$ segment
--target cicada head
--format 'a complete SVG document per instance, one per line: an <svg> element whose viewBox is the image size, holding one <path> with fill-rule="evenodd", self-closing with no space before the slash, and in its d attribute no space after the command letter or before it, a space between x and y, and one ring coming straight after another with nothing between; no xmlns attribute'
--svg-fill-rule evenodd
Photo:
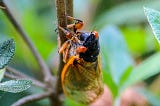
<svg viewBox="0 0 160 106"><path fill-rule="evenodd" d="M81 33L81 35L79 37L81 41L82 43L83 41L83 46L87 48L87 51L82 53L80 53L80 58L83 58L85 61L90 62L95 62L97 60L97 56L98 56L100 51L99 40L98 33L95 31L94 31L90 33Z"/></svg>

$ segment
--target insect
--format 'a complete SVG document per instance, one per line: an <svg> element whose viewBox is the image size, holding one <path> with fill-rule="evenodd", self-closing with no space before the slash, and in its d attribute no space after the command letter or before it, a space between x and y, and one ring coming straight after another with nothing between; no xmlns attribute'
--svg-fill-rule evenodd
<svg viewBox="0 0 160 106"><path fill-rule="evenodd" d="M63 61L65 62L65 66L64 66L62 71L61 76L62 87L65 94L70 98L78 102L85 104L89 104L96 100L102 93L103 91L103 87L102 74L100 65L99 61L99 51L100 53L99 38L98 34L96 31L88 32L82 32L76 31L80 29L81 29L83 25L83 21L69 16L66 17L70 20L75 21L75 23L68 25L67 24L67 28L63 28L59 25L59 29L63 31L65 34L67 39L68 39L59 49L59 53L63 53Z"/></svg>

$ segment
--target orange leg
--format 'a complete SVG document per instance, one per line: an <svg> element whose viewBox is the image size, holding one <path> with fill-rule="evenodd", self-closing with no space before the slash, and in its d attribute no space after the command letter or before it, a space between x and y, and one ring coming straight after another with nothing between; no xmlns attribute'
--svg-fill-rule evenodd
<svg viewBox="0 0 160 106"><path fill-rule="evenodd" d="M64 32L66 36L66 38L71 39L72 38L73 32L72 32L68 30L63 28L64 27L58 26L58 28Z"/></svg>
<svg viewBox="0 0 160 106"><path fill-rule="evenodd" d="M71 45L71 40L67 40L67 41L63 43L63 45L59 48L58 53L63 53L63 59L64 63L66 63L68 58L69 50L69 49Z"/></svg>
<svg viewBox="0 0 160 106"><path fill-rule="evenodd" d="M59 29L63 31L66 35L66 38L68 38L68 40L62 44L61 48L60 46L58 52L61 53L63 53L63 61L66 63L68 59L69 49L70 49L71 41L76 37L73 37L75 33L72 31L65 29L60 26L58 26Z"/></svg>
<svg viewBox="0 0 160 106"><path fill-rule="evenodd" d="M71 44L69 44L63 53L63 60L65 64L68 60L69 55L69 51Z"/></svg>
<svg viewBox="0 0 160 106"><path fill-rule="evenodd" d="M82 20L74 18L70 16L67 16L67 19L73 21L73 20L77 21L73 24L71 24L67 25L67 28L74 28L74 32L78 31L77 30L82 28L84 23L83 22Z"/></svg>
<svg viewBox="0 0 160 106"><path fill-rule="evenodd" d="M67 41L63 43L63 45L59 48L58 53L62 53L70 44L71 42L72 41L68 40Z"/></svg>
<svg viewBox="0 0 160 106"><path fill-rule="evenodd" d="M64 80L67 70L68 72L68 68L72 65L73 65L73 64L76 59L80 59L79 58L78 56L71 56L68 61L65 65L62 71L61 76L62 85L64 85L63 82L64 84Z"/></svg>

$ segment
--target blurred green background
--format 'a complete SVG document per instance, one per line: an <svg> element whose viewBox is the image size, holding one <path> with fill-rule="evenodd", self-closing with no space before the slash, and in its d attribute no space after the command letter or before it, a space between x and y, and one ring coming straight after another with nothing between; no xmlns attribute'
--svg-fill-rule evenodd
<svg viewBox="0 0 160 106"><path fill-rule="evenodd" d="M114 87L119 85L119 83L124 83L119 81L123 73L130 67L132 68L140 63L144 60L156 53L160 51L160 46L154 37L150 27L144 14L143 6L153 8L159 10L160 0L95 0L74 0L74 17L84 20L85 24L83 30L88 31L97 30L100 34L101 51L102 63L104 74L104 79L105 83L111 88L113 87L112 92L114 96L118 95L119 89L120 88ZM7 2L9 7L14 15L25 31L29 36L32 40L40 53L55 74L57 70L57 63L53 62L58 59L57 48L57 35L54 31L56 28L57 19L56 21L55 0L8 0ZM16 43L16 52L14 58L10 64L13 67L22 71L23 72L40 80L42 80L42 75L39 70L37 63L32 54L27 46L18 34L12 25L2 11L0 9L0 42L10 38L14 39ZM10 106L12 103L25 95L42 92L42 90L35 87L31 87L30 89L24 92L17 94L13 94L4 92L0 92L0 106ZM160 83L160 74L157 73L152 76L142 81L146 83L146 89L149 89L150 92L160 99L160 89L159 85L155 86L155 85ZM45 106L49 103L47 99L26 105L29 106ZM64 104L66 106L76 105L74 103L67 99Z"/></svg>

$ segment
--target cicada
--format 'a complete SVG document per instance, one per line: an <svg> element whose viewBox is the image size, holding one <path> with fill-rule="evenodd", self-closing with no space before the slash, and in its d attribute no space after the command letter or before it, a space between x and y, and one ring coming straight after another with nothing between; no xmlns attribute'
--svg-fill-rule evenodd
<svg viewBox="0 0 160 106"><path fill-rule="evenodd" d="M57 27L64 32L68 40L59 48L59 53L63 53L63 60L65 64L62 71L61 76L62 87L65 94L65 95L74 100L81 103L85 104L89 104L93 102L102 94L103 90L102 72L101 71L99 54L100 50L99 39L98 33L96 31L88 32L84 32L76 31L80 29L81 29L83 25L83 21L69 16L66 17L70 20L76 21L73 24L67 25L67 28L63 28L60 26Z"/></svg>

